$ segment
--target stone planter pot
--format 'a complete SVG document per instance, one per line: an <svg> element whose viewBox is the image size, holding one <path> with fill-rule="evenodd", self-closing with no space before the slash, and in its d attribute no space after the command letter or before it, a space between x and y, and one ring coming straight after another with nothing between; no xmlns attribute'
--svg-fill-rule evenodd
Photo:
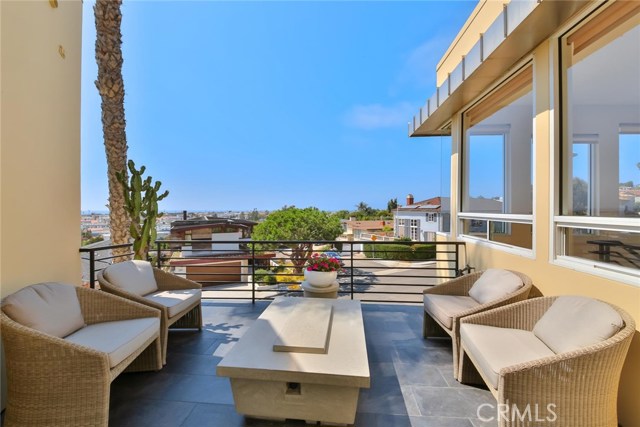
<svg viewBox="0 0 640 427"><path fill-rule="evenodd" d="M326 287L331 285L337 278L337 271L330 272L326 272L312 271L304 270L305 280L310 284L317 287Z"/></svg>

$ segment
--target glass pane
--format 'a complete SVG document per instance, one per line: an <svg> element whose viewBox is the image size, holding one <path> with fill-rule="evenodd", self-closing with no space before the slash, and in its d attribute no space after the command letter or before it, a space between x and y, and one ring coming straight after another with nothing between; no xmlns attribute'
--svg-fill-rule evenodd
<svg viewBox="0 0 640 427"><path fill-rule="evenodd" d="M636 201L640 194L640 171L638 167L640 160L640 52L638 45L640 38L640 25L629 29L621 28L615 37L606 38L573 55L570 44L566 46L569 65L566 70L566 135L597 135L596 145L589 154L586 147L581 146L567 137L572 145L565 150L562 209L564 215L585 215L601 217L617 217L635 215Z"/></svg>
<svg viewBox="0 0 640 427"><path fill-rule="evenodd" d="M532 93L530 90L509 104L466 130L464 145L464 168L463 172L464 182L462 208L463 212L526 214L532 214L533 199L532 162L533 100Z"/></svg>
<svg viewBox="0 0 640 427"><path fill-rule="evenodd" d="M640 214L640 133L619 134L619 187L618 191L619 197L619 211L622 216L638 217Z"/></svg>
<svg viewBox="0 0 640 427"><path fill-rule="evenodd" d="M606 231L590 229L572 228L562 228L565 238L565 255L589 259L595 261L601 262L634 269L640 269L640 233L623 232L615 231Z"/></svg>
<svg viewBox="0 0 640 427"><path fill-rule="evenodd" d="M463 229L462 234L481 238L486 239L487 235L487 221L479 220L464 219L460 222L462 222L462 227Z"/></svg>
<svg viewBox="0 0 640 427"><path fill-rule="evenodd" d="M497 134L493 135L470 135L468 139L468 172L469 176L468 193L470 197L469 204L470 210L474 212L502 212L502 202L504 198L505 183L504 168L504 134ZM493 203L483 202L487 199L493 200L500 203Z"/></svg>
<svg viewBox="0 0 640 427"><path fill-rule="evenodd" d="M591 190L593 186L591 168L591 144L585 143L574 143L572 152L573 162L573 177L572 181L573 203L572 215L590 215L592 209Z"/></svg>
<svg viewBox="0 0 640 427"><path fill-rule="evenodd" d="M532 249L532 224L507 223L509 222L490 221L490 233L489 240L528 249Z"/></svg>

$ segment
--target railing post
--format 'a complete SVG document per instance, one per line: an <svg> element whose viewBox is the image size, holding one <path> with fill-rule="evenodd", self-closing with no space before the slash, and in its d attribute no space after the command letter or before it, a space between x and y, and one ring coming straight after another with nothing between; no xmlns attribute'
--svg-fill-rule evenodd
<svg viewBox="0 0 640 427"><path fill-rule="evenodd" d="M157 268L160 269L161 269L161 244L156 240L157 258Z"/></svg>
<svg viewBox="0 0 640 427"><path fill-rule="evenodd" d="M255 243L251 241L252 249L252 264L251 268L252 288L252 304L255 305L255 301L256 297L255 292L255 272L256 268L255 251Z"/></svg>
<svg viewBox="0 0 640 427"><path fill-rule="evenodd" d="M354 260L353 247L354 247L353 242L350 245L350 295L352 301L354 298Z"/></svg>
<svg viewBox="0 0 640 427"><path fill-rule="evenodd" d="M95 252L96 251L93 250L89 251L89 259L90 265L89 272L90 288L94 289L95 287Z"/></svg>

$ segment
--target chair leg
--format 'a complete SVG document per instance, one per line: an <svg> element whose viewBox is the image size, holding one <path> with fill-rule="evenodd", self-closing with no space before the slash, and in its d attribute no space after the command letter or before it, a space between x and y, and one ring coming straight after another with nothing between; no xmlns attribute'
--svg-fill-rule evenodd
<svg viewBox="0 0 640 427"><path fill-rule="evenodd" d="M457 379L460 383L467 384L483 385L485 384L484 380L462 347L459 347L459 359L458 366ZM456 375L455 371L453 375Z"/></svg>
<svg viewBox="0 0 640 427"><path fill-rule="evenodd" d="M443 330L441 326L425 311L423 313L423 338L445 338L450 336L447 332Z"/></svg>

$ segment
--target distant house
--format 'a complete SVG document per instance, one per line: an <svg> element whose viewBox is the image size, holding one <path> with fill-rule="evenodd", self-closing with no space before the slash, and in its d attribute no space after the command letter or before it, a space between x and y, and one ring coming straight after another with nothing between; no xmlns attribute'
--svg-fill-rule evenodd
<svg viewBox="0 0 640 427"><path fill-rule="evenodd" d="M414 241L436 241L436 233L449 233L451 228L450 217L450 197L437 197L415 202L413 194L408 194L405 206L398 207L394 213L395 237L400 238L409 238ZM503 208L502 200L483 198L470 198L468 201L469 205L481 212L496 213L501 213ZM471 220L469 226L469 231L478 232L486 232L486 222Z"/></svg>
<svg viewBox="0 0 640 427"><path fill-rule="evenodd" d="M343 236L348 240L371 240L372 236L383 237L394 234L390 231L393 227L393 221L377 220L364 220L362 221L351 219L349 220L342 220L343 232Z"/></svg>
<svg viewBox="0 0 640 427"><path fill-rule="evenodd" d="M203 216L202 217L178 220L171 222L170 239L182 242L173 244L171 249L180 251L180 256L172 256L170 263L173 273L183 276L191 280L199 281L205 286L213 286L228 283L247 282L250 278L251 267L249 263L252 257L248 250L241 245L244 240L249 240L253 229L257 222L246 220ZM263 253L254 257L266 261L273 257L273 253Z"/></svg>
<svg viewBox="0 0 640 427"><path fill-rule="evenodd" d="M400 238L409 238L415 241L434 241L437 232L447 232L449 229L450 218L449 213L449 198L441 197L435 197L421 201L415 202L412 194L408 194L406 201L406 205L398 207L394 213L395 237Z"/></svg>
<svg viewBox="0 0 640 427"><path fill-rule="evenodd" d="M197 252L197 256L218 255L236 253L240 252L240 247L239 242L244 239L249 239L251 235L253 228L257 223L253 221L236 219L211 217L204 216L202 217L172 221L170 231L170 240L192 241L188 243L181 244L183 252ZM215 243L215 241L226 242L224 243ZM200 243L197 241L209 241Z"/></svg>

